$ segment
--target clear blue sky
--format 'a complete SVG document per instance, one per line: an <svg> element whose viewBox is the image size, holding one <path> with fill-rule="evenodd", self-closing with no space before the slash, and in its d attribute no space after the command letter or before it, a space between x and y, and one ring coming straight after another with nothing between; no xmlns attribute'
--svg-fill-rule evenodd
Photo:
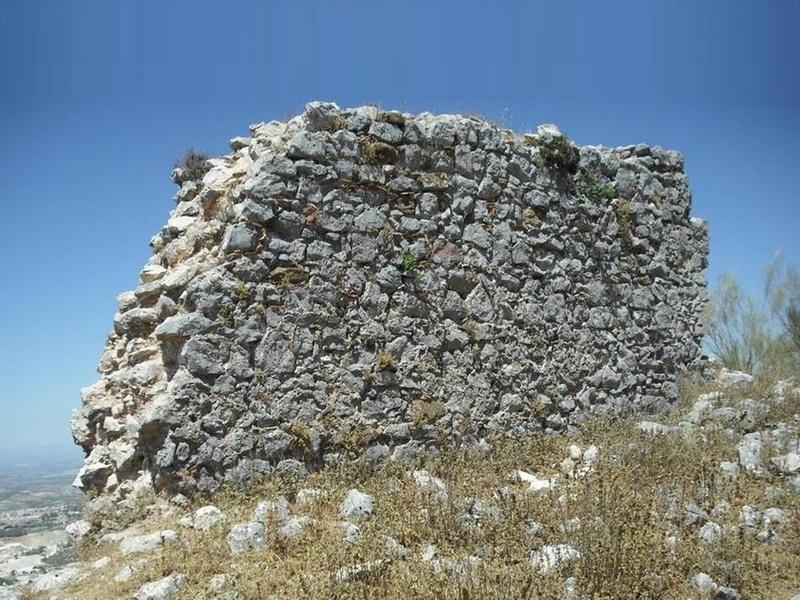
<svg viewBox="0 0 800 600"><path fill-rule="evenodd" d="M79 389L96 381L95 367L112 324L116 294L136 286L138 273L150 254L148 240L165 223L176 189L168 180L173 161L189 146L214 154L225 153L230 137L247 134L250 123L292 117L311 99L333 100L345 107L378 101L383 107L413 112L475 112L521 131L551 121L580 144L620 145L643 142L683 151L694 194L694 214L709 219L712 236L710 281L722 272L734 272L749 288L758 289L761 270L780 249L793 265L800 265L798 175L800 164L800 4L794 0L618 1L427 1L329 0L312 2L4 0L0 4L0 236L5 251L0 266L0 454L22 446L69 445L69 411L80 404Z"/></svg>

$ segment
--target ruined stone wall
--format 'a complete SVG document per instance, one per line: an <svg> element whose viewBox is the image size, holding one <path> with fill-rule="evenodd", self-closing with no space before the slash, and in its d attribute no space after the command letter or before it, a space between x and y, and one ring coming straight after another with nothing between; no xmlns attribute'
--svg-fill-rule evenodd
<svg viewBox="0 0 800 600"><path fill-rule="evenodd" d="M333 104L311 103L300 117L251 127L251 136L231 140L232 153L215 160L200 181L191 169L176 169L177 206L151 244L155 252L141 272L139 287L118 297L118 312L99 367L102 379L82 392L84 405L73 414L73 435L89 456L76 481L87 493L125 495L150 486L189 493L279 470L300 470L340 456L409 457L427 447L451 443L477 444L496 435L524 435L563 429L593 413L628 407L659 411L677 398L676 374L699 364L707 243L706 223L690 216L690 195L680 153L639 145L622 148L576 147L551 126L540 126L536 134L517 135L475 118L425 113L415 116L365 107L343 111Z"/></svg>

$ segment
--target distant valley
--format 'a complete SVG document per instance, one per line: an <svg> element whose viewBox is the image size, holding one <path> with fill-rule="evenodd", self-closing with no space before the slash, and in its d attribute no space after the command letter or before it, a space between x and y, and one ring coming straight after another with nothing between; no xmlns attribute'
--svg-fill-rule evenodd
<svg viewBox="0 0 800 600"><path fill-rule="evenodd" d="M60 527L77 517L81 494L72 488L71 484L81 464L80 453L70 453L57 450L35 450L28 453L18 453L14 456L6 454L0 457L0 538L17 537L28 533Z"/></svg>

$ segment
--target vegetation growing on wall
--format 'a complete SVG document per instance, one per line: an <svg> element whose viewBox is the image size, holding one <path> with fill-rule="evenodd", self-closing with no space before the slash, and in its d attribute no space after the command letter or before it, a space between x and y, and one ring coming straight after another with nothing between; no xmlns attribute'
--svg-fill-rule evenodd
<svg viewBox="0 0 800 600"><path fill-rule="evenodd" d="M183 171L181 179L187 181L200 180L210 169L212 165L208 162L209 156L194 149L187 149L180 158L176 161L175 166Z"/></svg>

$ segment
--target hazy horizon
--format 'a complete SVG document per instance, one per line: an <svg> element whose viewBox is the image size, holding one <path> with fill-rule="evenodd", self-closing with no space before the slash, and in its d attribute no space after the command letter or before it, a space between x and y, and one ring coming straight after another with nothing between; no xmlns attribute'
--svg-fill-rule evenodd
<svg viewBox="0 0 800 600"><path fill-rule="evenodd" d="M36 445L16 447L6 447L0 448L0 469L25 464L40 464L53 461L59 463L74 460L79 464L84 456L83 450L77 445L63 442L58 444L47 443Z"/></svg>

